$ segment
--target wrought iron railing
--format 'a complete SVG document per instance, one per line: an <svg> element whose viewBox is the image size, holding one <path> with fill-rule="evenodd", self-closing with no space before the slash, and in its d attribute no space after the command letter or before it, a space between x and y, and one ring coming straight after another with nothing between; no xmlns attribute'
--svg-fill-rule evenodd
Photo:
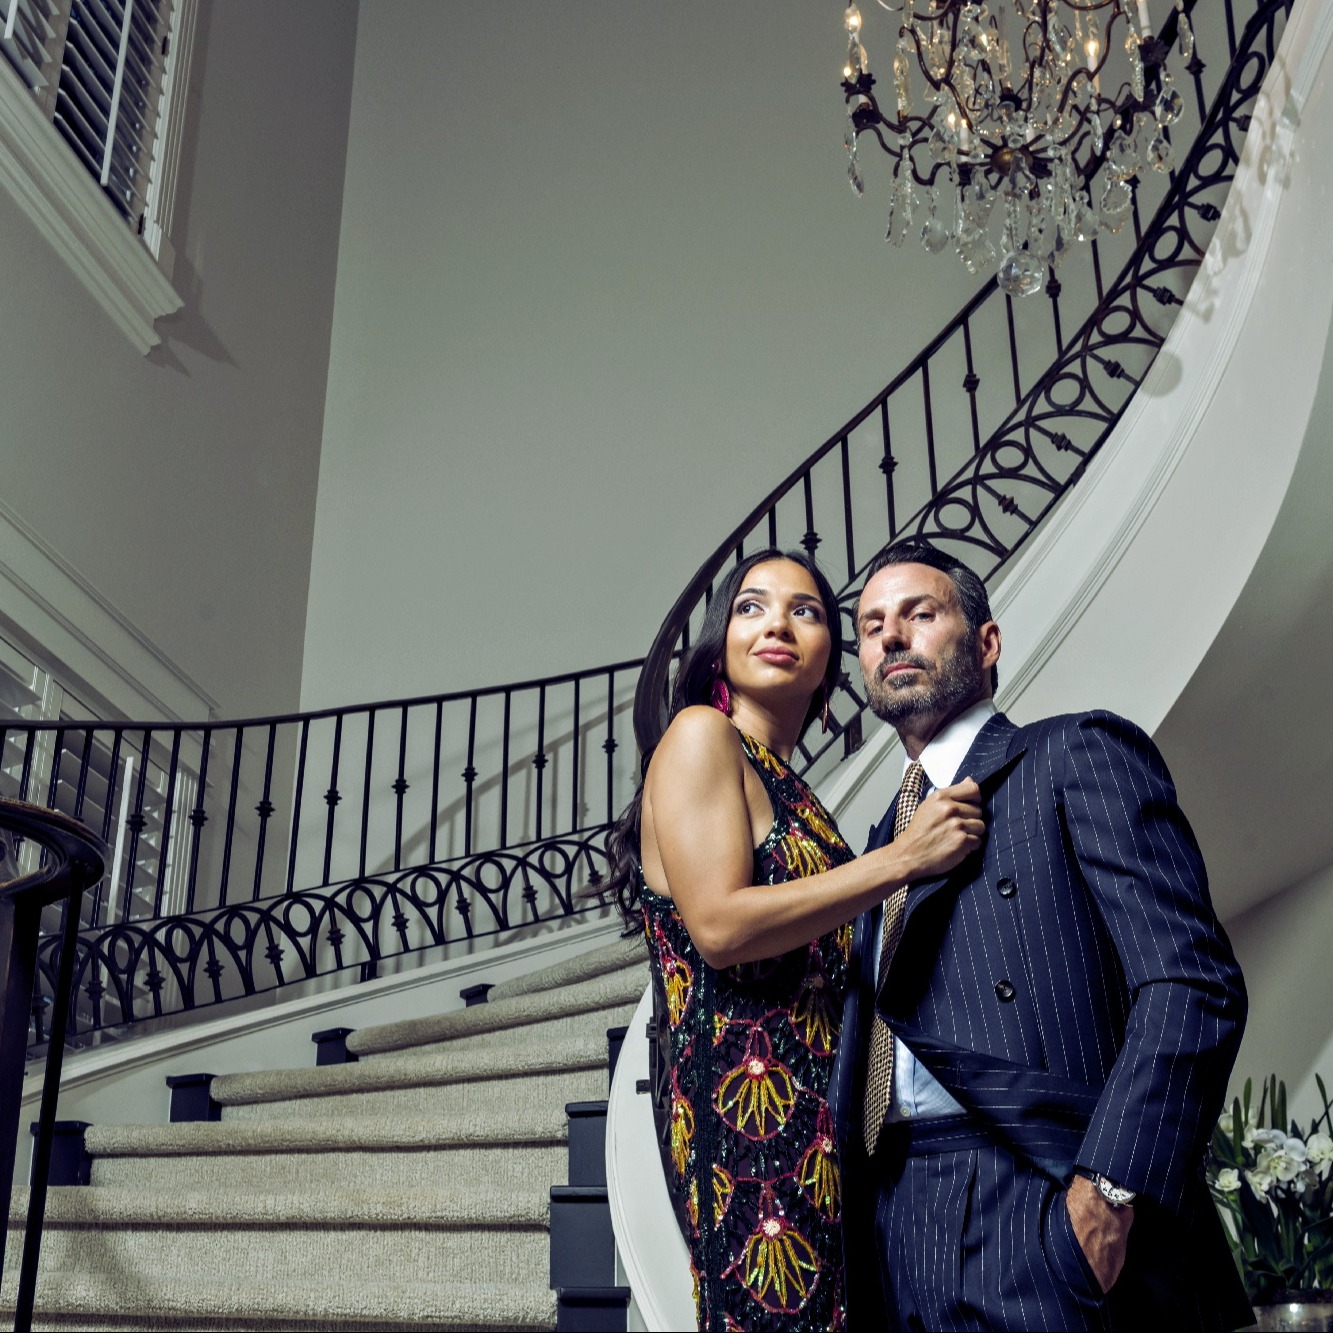
<svg viewBox="0 0 1333 1333"><path fill-rule="evenodd" d="M888 539L916 532L957 548L990 577L1067 491L1104 441L1160 348L1197 268L1239 157L1251 104L1272 58L1290 0L1226 0L1194 15L1193 98L1175 131L1181 156L1174 172L1137 185L1131 229L1077 249L1040 298L1013 303L990 280L900 374L756 507L705 562L671 611L647 658L521 684L269 719L196 725L7 722L0 731L0 795L43 803L88 822L109 844L108 870L81 912L69 1023L71 1039L353 968L368 976L385 959L573 914L600 901L579 893L600 883L606 827L631 794L639 769L627 736L630 710L641 749L659 737L671 661L696 629L717 576L748 547L797 545L832 560L848 612L863 568ZM863 701L850 660L833 703L834 728L796 758L813 779L860 745ZM51 1023L58 931L48 919L30 1035L40 1044Z"/></svg>
<svg viewBox="0 0 1333 1333"><path fill-rule="evenodd" d="M641 750L655 745L665 722L670 663L697 630L718 577L750 548L799 546L820 557L838 590L849 628L863 569L888 542L906 535L921 535L963 557L988 580L1006 563L1079 477L1111 432L1162 345L1202 259L1240 156L1252 104L1275 51L1291 0L1228 0L1194 10L1195 54L1187 69L1194 88L1186 116L1174 127L1178 156L1175 170L1135 182L1132 230L1083 245L1045 285L1046 300L1012 301L990 280L899 375L756 506L704 562L669 614L645 660L633 720ZM864 707L851 632L845 671L833 699L829 734L811 732L797 751L796 766L816 781L860 745ZM1174 14L1162 37L1174 36Z"/></svg>
<svg viewBox="0 0 1333 1333"><path fill-rule="evenodd" d="M602 880L604 830L628 799L636 774L628 719L640 662L629 661L520 684L274 718L202 725L7 722L0 730L0 794L53 807L92 826L109 846L107 875L88 896L81 914L71 1038L251 994L357 967L363 977L392 956L490 935L580 911L577 895ZM41 948L32 1037L39 1044L48 1032L57 945L52 915Z"/></svg>

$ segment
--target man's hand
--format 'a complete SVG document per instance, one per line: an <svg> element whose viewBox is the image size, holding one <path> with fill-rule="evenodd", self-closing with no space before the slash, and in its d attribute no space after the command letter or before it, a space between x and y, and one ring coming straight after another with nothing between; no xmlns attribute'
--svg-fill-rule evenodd
<svg viewBox="0 0 1333 1333"><path fill-rule="evenodd" d="M981 845L985 831L979 787L970 777L960 783L933 791L921 803L904 832L890 844L896 856L906 856L908 863L907 880L916 880L946 873Z"/></svg>
<svg viewBox="0 0 1333 1333"><path fill-rule="evenodd" d="M1065 1194L1065 1201L1076 1238L1104 1293L1109 1292L1121 1273L1125 1260L1128 1233L1133 1221L1133 1207L1116 1208L1106 1201L1093 1183L1082 1176L1075 1176Z"/></svg>

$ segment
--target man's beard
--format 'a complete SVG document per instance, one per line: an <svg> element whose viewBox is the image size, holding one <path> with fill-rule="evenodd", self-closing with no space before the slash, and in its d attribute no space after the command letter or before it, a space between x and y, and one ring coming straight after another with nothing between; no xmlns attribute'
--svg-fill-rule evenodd
<svg viewBox="0 0 1333 1333"><path fill-rule="evenodd" d="M982 692L983 676L980 653L970 641L966 639L956 644L950 654L933 665L925 658L906 652L886 654L866 683L869 705L878 718L895 726L913 717L924 716L950 717L978 698ZM924 684L915 676L896 676L886 679L883 673L890 668L905 662L928 674Z"/></svg>

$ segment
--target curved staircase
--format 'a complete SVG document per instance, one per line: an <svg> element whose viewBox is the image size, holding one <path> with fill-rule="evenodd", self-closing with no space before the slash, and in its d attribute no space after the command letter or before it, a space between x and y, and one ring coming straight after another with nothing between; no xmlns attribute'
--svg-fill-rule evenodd
<svg viewBox="0 0 1333 1333"><path fill-rule="evenodd" d="M557 1326L557 1295L551 1288L550 1195L566 1174L568 1105L604 1101L608 1090L608 1031L628 1022L647 983L646 955L638 939L618 942L492 988L487 1003L353 1032L345 1041L351 1063L220 1076L208 1086L215 1122L94 1126L85 1133L91 1184L53 1187L48 1198L36 1327L102 1329L549 1329ZM9 1314L27 1204L26 1191L14 1191L2 1311Z"/></svg>

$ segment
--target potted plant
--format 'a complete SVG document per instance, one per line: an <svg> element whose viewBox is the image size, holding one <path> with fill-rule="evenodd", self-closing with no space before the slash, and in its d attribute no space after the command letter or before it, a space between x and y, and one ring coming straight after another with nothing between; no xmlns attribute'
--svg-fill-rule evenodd
<svg viewBox="0 0 1333 1333"><path fill-rule="evenodd" d="M1271 1075L1256 1108L1252 1103L1252 1083L1247 1080L1243 1094L1222 1116L1214 1132L1207 1161L1207 1180L1227 1229L1235 1258L1262 1329L1333 1329L1333 1114L1323 1080L1315 1078L1325 1108L1305 1133L1287 1116L1286 1085Z"/></svg>

